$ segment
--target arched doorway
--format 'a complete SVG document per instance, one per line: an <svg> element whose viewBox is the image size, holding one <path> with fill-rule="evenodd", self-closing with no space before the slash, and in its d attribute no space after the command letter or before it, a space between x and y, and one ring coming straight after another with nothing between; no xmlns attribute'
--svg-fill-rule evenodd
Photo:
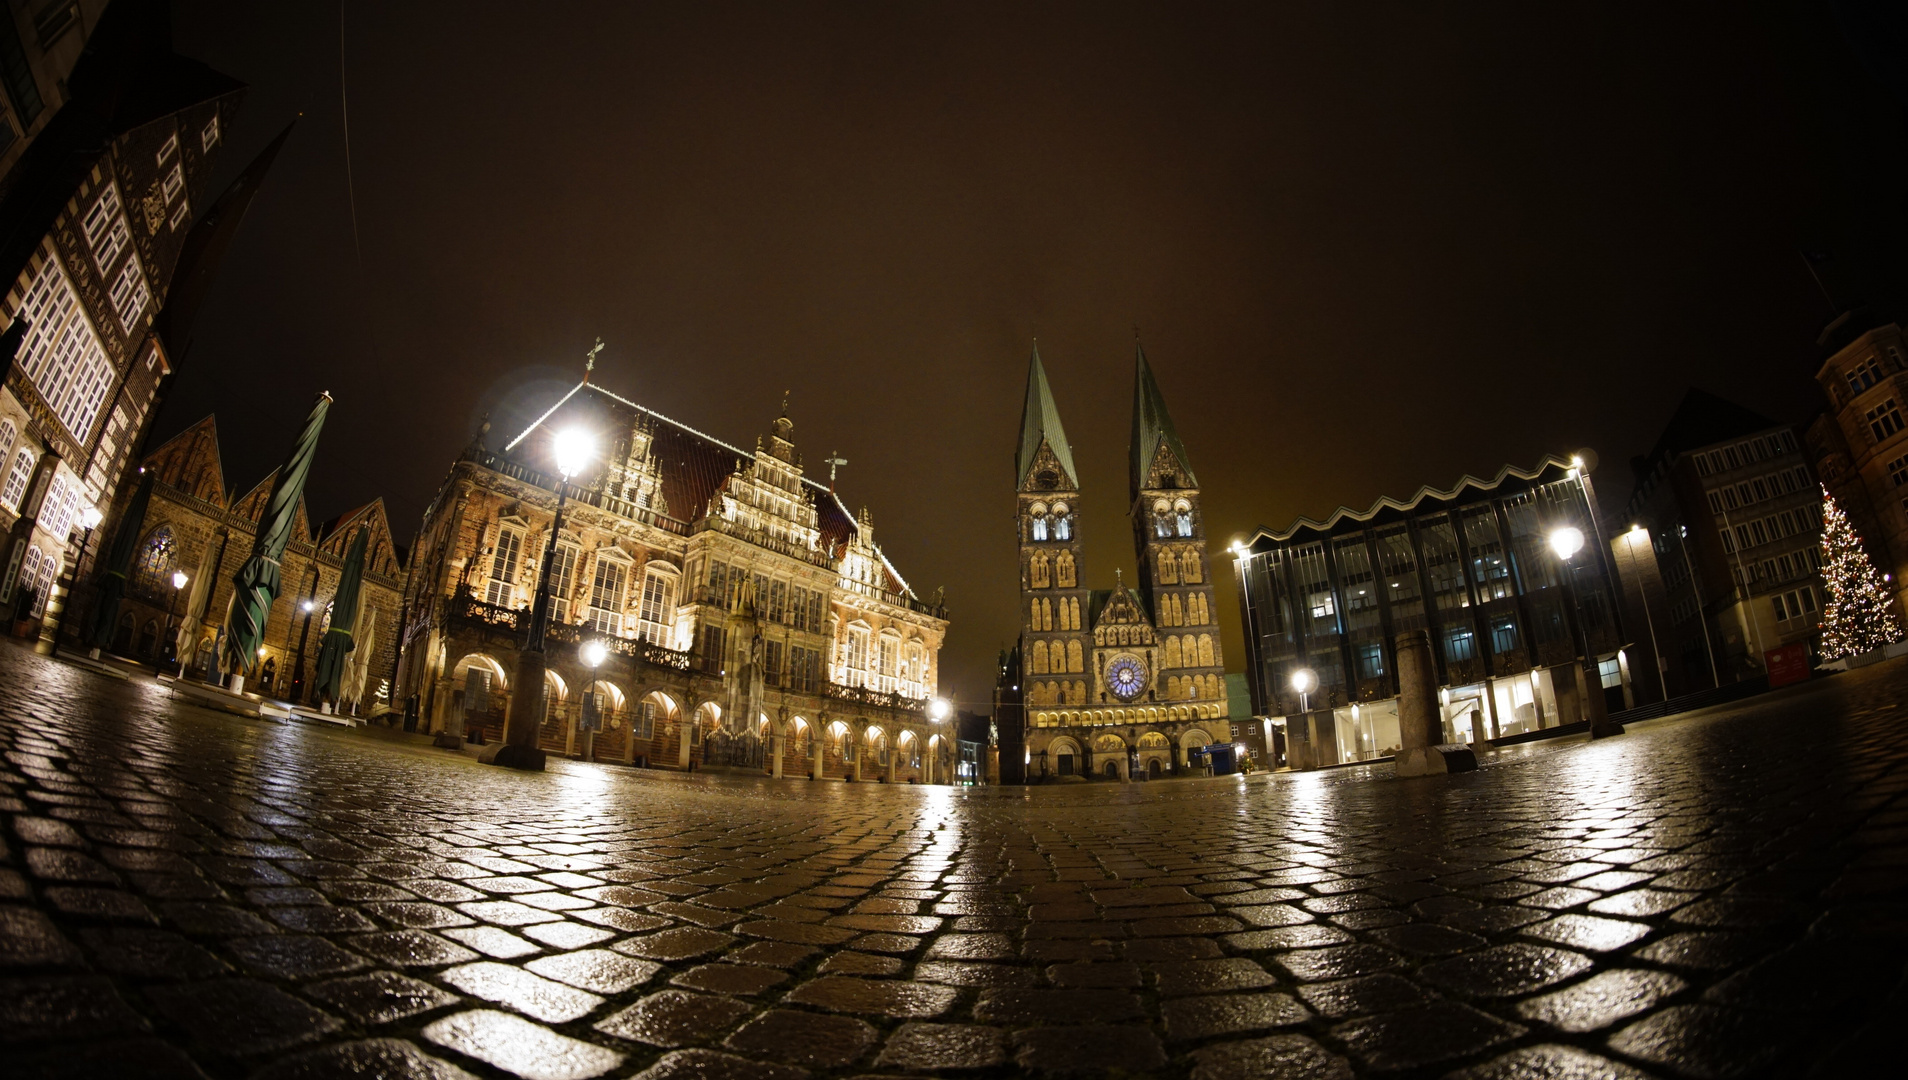
<svg viewBox="0 0 1908 1080"><path fill-rule="evenodd" d="M1146 767L1146 775L1149 780L1159 779L1162 774L1161 762L1156 758L1149 758Z"/></svg>

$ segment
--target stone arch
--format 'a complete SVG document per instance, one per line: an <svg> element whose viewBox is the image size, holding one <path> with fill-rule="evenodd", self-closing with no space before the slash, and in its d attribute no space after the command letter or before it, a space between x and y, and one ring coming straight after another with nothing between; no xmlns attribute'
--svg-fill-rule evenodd
<svg viewBox="0 0 1908 1080"><path fill-rule="evenodd" d="M1170 743L1166 736L1157 731L1147 731L1141 735L1136 744L1140 750L1154 749L1169 749Z"/></svg>
<svg viewBox="0 0 1908 1080"><path fill-rule="evenodd" d="M1178 668L1182 666L1182 651L1179 636L1167 636L1164 653L1164 666L1168 668Z"/></svg>
<svg viewBox="0 0 1908 1080"><path fill-rule="evenodd" d="M1067 642L1067 671L1078 673L1084 670L1083 650L1079 639L1072 639Z"/></svg>
<svg viewBox="0 0 1908 1080"><path fill-rule="evenodd" d="M455 685L459 688L465 688L468 671L474 666L489 673L491 682L490 689L494 692L509 692L510 672L501 661L486 654L472 653L460 658L452 668L451 676Z"/></svg>
<svg viewBox="0 0 1908 1080"><path fill-rule="evenodd" d="M1212 740L1205 730L1195 727L1182 732L1179 738L1181 748L1185 750L1191 750L1211 745Z"/></svg>
<svg viewBox="0 0 1908 1080"><path fill-rule="evenodd" d="M1048 643L1044 640L1036 640L1033 647L1032 660L1032 669L1034 674L1047 674L1050 670L1049 650Z"/></svg>
<svg viewBox="0 0 1908 1080"><path fill-rule="evenodd" d="M1103 732L1093 738L1093 747L1096 754L1109 753L1122 753L1126 748L1126 741L1120 736L1111 732Z"/></svg>
<svg viewBox="0 0 1908 1080"><path fill-rule="evenodd" d="M1061 736L1051 740L1047 748L1050 755L1057 755L1067 754L1077 757L1081 755L1081 749L1078 743L1070 737Z"/></svg>
<svg viewBox="0 0 1908 1080"><path fill-rule="evenodd" d="M545 672L546 692L546 701L550 704L561 704L569 699L569 687L567 681L555 670L546 668Z"/></svg>
<svg viewBox="0 0 1908 1080"><path fill-rule="evenodd" d="M624 707L626 700L626 696L620 687L606 679L597 679L590 683L585 691L602 695L604 705L611 711L621 711Z"/></svg>
<svg viewBox="0 0 1908 1080"><path fill-rule="evenodd" d="M1179 569L1178 562L1173 552L1169 550L1160 550L1157 558L1159 582L1166 584L1177 584L1179 579Z"/></svg>
<svg viewBox="0 0 1908 1080"><path fill-rule="evenodd" d="M1064 588L1071 588L1077 585L1075 560L1071 552L1062 551L1056 559L1056 575L1059 587Z"/></svg>

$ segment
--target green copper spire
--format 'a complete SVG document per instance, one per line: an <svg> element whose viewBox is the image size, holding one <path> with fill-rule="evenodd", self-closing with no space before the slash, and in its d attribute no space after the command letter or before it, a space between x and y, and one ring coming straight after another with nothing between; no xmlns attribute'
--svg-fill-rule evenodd
<svg viewBox="0 0 1908 1080"><path fill-rule="evenodd" d="M1073 462L1069 445L1038 352L1036 342L1031 359L1016 464L1017 484L1022 487L1026 485L1042 441L1046 442L1058 460L1065 474L1064 488L1077 488L1078 475Z"/></svg>
<svg viewBox="0 0 1908 1080"><path fill-rule="evenodd" d="M1136 366L1133 421L1131 441L1130 498L1136 498L1140 490L1145 486L1162 444L1174 455L1180 475L1177 487L1191 488L1198 486L1188 459L1141 347L1136 345Z"/></svg>

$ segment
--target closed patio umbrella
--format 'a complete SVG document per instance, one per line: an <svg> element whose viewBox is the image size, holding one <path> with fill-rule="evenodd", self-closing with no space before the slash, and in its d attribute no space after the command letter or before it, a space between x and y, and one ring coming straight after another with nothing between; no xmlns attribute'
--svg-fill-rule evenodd
<svg viewBox="0 0 1908 1080"><path fill-rule="evenodd" d="M328 408L332 401L328 393L320 393L283 466L279 469L266 505L260 517L252 554L234 577L235 590L226 625L226 666L236 672L249 673L257 664L271 608L281 587L280 559L292 532L303 487L308 475Z"/></svg>
<svg viewBox="0 0 1908 1080"><path fill-rule="evenodd" d="M180 672L187 670L195 659L204 626L204 618L212 593L223 536L220 543L206 542L197 570L193 577L186 610L179 627L176 642L176 651Z"/></svg>
<svg viewBox="0 0 1908 1080"><path fill-rule="evenodd" d="M318 700L337 702L348 654L354 649L353 634L358 613L360 588L369 532L368 527L361 527L352 540L332 603L329 624L324 636L314 678L315 693Z"/></svg>
<svg viewBox="0 0 1908 1080"><path fill-rule="evenodd" d="M115 633L120 603L126 592L126 586L156 475L146 470L118 524L99 578L92 625L86 642L94 649L110 648Z"/></svg>
<svg viewBox="0 0 1908 1080"><path fill-rule="evenodd" d="M360 604L360 630L354 634L355 646L348 658L340 706L355 706L363 700L371 664L375 657L377 630L377 611L368 604Z"/></svg>

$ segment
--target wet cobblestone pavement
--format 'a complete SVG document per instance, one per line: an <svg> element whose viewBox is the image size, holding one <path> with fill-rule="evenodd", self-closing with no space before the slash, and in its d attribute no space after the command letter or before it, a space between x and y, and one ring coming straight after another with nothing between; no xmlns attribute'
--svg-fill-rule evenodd
<svg viewBox="0 0 1908 1080"><path fill-rule="evenodd" d="M1639 726L1617 740L1529 747L1464 776L1398 782L1379 769L1289 777L969 790L665 775L555 761L546 775L510 774L394 736L265 724L179 705L152 684L113 680L0 647L0 857L0 1051L7 1076L755 1077L1126 1072L1174 1077L1683 1077L1888 1075L1908 997L1908 772L1908 663L1889 663L1696 718Z"/></svg>

